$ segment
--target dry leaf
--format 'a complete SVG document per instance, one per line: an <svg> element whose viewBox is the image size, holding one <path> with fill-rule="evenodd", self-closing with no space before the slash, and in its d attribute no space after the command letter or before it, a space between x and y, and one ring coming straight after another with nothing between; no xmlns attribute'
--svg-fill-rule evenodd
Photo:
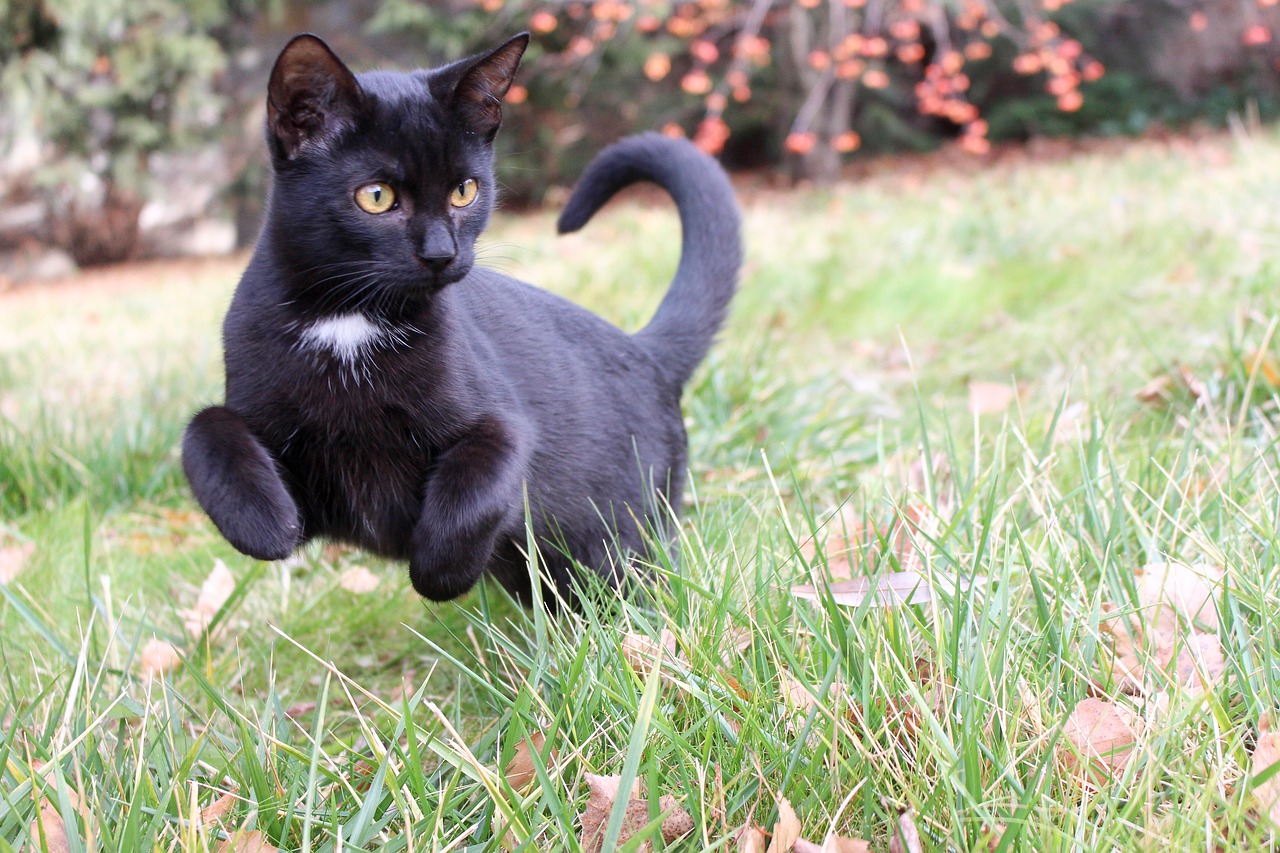
<svg viewBox="0 0 1280 853"><path fill-rule="evenodd" d="M264 833L256 830L240 830L226 838L217 849L217 853L276 853L277 849L268 842Z"/></svg>
<svg viewBox="0 0 1280 853"><path fill-rule="evenodd" d="M919 831L915 824L910 811L905 809L899 815L892 838L890 839L889 848L890 853L923 853L922 843Z"/></svg>
<svg viewBox="0 0 1280 853"><path fill-rule="evenodd" d="M1194 697L1199 696L1219 683L1226 671L1226 663L1221 644L1217 635L1194 635L1187 639L1179 653L1175 665L1176 681Z"/></svg>
<svg viewBox="0 0 1280 853"><path fill-rule="evenodd" d="M227 602L235 589L235 579L225 564L221 559L216 559L213 569L203 583L194 607L183 612L183 622L186 629L194 638L203 634L217 614Z"/></svg>
<svg viewBox="0 0 1280 853"><path fill-rule="evenodd" d="M342 573L338 580L338 585L344 589L358 595L371 593L377 589L381 582L381 578L373 573L367 568L363 566L353 566Z"/></svg>
<svg viewBox="0 0 1280 853"><path fill-rule="evenodd" d="M1223 567L1203 564L1193 566L1176 562L1148 564L1138 571L1137 594L1140 603L1158 609L1169 603L1178 614L1192 622L1198 623L1213 631L1220 629L1215 604L1215 596L1223 581L1225 573Z"/></svg>
<svg viewBox="0 0 1280 853"><path fill-rule="evenodd" d="M1112 637L1111 661L1112 675L1121 693L1132 695L1141 694L1146 688L1146 677L1149 671L1166 671L1173 659L1179 633L1176 621L1170 608L1163 608L1156 613L1157 619L1154 625L1145 625L1137 613L1122 614L1115 604L1103 603L1104 618L1099 622L1099 629Z"/></svg>
<svg viewBox="0 0 1280 853"><path fill-rule="evenodd" d="M1087 698L1078 703L1066 722L1059 750L1064 763L1079 776L1099 784L1121 773L1132 755L1141 725L1141 719L1132 711L1121 705L1101 699Z"/></svg>
<svg viewBox="0 0 1280 853"><path fill-rule="evenodd" d="M857 607L870 597L878 604L887 607L907 606L930 603L934 600L934 585L953 595L956 590L951 579L935 574L932 587L929 578L916 571L904 571L884 574L875 578L865 576L834 582L828 585L831 600L839 606ZM796 598L820 601L825 599L827 592L819 587L807 584L798 584L790 587L791 594ZM984 575L962 580L957 584L960 591L966 590L972 585L984 585L987 579Z"/></svg>
<svg viewBox="0 0 1280 853"><path fill-rule="evenodd" d="M737 833L737 847L738 853L766 853L767 841L764 831L758 827L752 826L745 826Z"/></svg>
<svg viewBox="0 0 1280 853"><path fill-rule="evenodd" d="M238 788L234 786L231 791L226 792L213 803L200 810L200 820L204 823L212 823L221 819L239 800L237 794Z"/></svg>
<svg viewBox="0 0 1280 853"><path fill-rule="evenodd" d="M1170 400L1173 378L1168 374L1161 374L1150 380L1135 392L1134 397L1139 401L1149 405L1162 404Z"/></svg>
<svg viewBox="0 0 1280 853"><path fill-rule="evenodd" d="M140 653L139 660L141 670L148 678L161 677L179 667L182 661L177 649L170 643L154 637L145 643Z"/></svg>
<svg viewBox="0 0 1280 853"><path fill-rule="evenodd" d="M42 799L38 813L29 828L30 841L23 851L46 851L46 853L69 853L71 846L66 826L58 809L47 799Z"/></svg>
<svg viewBox="0 0 1280 853"><path fill-rule="evenodd" d="M585 810L579 817L582 825L581 844L585 853L602 853L605 832L614 803L619 796L620 776L608 776L586 773L585 777L589 788L589 798ZM693 820L671 795L662 795L659 800L659 812L664 818L660 829L665 843L670 844L694 830ZM643 790L638 780L632 787L617 840L618 845L622 845L650 822L648 800L641 798ZM638 853L651 853L653 846L646 841L638 849Z"/></svg>
<svg viewBox="0 0 1280 853"><path fill-rule="evenodd" d="M22 572L28 559L34 554L36 544L30 542L22 544L0 547L0 584L9 584Z"/></svg>
<svg viewBox="0 0 1280 853"><path fill-rule="evenodd" d="M870 843L861 839L850 838L829 834L824 841L819 853L870 853L871 847Z"/></svg>
<svg viewBox="0 0 1280 853"><path fill-rule="evenodd" d="M1267 731L1260 734L1253 750L1250 765L1250 775L1255 778L1280 761L1280 732ZM1268 815L1273 825L1280 828L1280 772L1252 790L1252 794L1256 805L1260 812Z"/></svg>
<svg viewBox="0 0 1280 853"><path fill-rule="evenodd" d="M778 801L779 818L773 829L773 836L766 853L788 853L794 849L796 842L800 837L801 824L792 806L786 798L780 797Z"/></svg>
<svg viewBox="0 0 1280 853"><path fill-rule="evenodd" d="M1088 422L1088 405L1080 401L1064 407L1061 411L1050 416L1050 422L1053 426L1052 443L1056 445L1080 438L1085 435Z"/></svg>
<svg viewBox="0 0 1280 853"><path fill-rule="evenodd" d="M1280 386L1280 365L1274 357L1263 350L1253 350L1244 357L1244 367L1247 373L1259 376L1267 383L1272 386Z"/></svg>
<svg viewBox="0 0 1280 853"><path fill-rule="evenodd" d="M660 633L660 639L655 639L647 635L635 633L629 633L624 636L621 643L621 649L623 656L642 679L647 679L654 666L661 666L662 660L675 660L677 656L676 638L670 630L664 628Z"/></svg>
<svg viewBox="0 0 1280 853"><path fill-rule="evenodd" d="M506 767L504 773L507 782L513 789L520 790L537 778L531 751L543 755L545 736L540 732L535 732L518 743L513 757ZM549 771L556 766L557 756L554 748L543 758Z"/></svg>
<svg viewBox="0 0 1280 853"><path fill-rule="evenodd" d="M976 381L968 383L969 396L968 407L971 414L980 415L1002 413L1008 409L1014 400L1017 393L1015 388L1006 384L989 382Z"/></svg>
<svg viewBox="0 0 1280 853"><path fill-rule="evenodd" d="M304 701L292 705L285 709L285 716L291 719L295 719L311 712L317 707L317 701Z"/></svg>

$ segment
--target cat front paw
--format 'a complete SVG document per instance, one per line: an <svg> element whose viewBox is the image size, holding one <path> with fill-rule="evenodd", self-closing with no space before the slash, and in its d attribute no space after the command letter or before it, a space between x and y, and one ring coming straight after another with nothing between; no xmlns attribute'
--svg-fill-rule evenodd
<svg viewBox="0 0 1280 853"><path fill-rule="evenodd" d="M260 560L277 560L287 558L301 541L302 532L298 508L281 477L274 459L252 433L242 417L226 407L216 406L203 410L194 417L185 432L182 447L183 468L196 499L225 538L240 552Z"/></svg>
<svg viewBox="0 0 1280 853"><path fill-rule="evenodd" d="M497 526L495 522L487 532L479 532L468 535L460 533L441 535L415 533L415 548L409 564L411 582L415 590L425 598L439 602L453 599L469 591L484 573L492 556L497 536Z"/></svg>

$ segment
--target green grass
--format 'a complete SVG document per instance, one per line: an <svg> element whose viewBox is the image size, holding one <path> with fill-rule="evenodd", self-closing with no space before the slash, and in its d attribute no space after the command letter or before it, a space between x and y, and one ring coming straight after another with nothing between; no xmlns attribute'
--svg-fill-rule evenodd
<svg viewBox="0 0 1280 853"><path fill-rule="evenodd" d="M72 848L213 850L236 829L259 830L280 849L498 850L497 815L528 850L576 849L587 772L637 778L653 796L674 793L699 829L669 850L736 849L729 832L750 821L771 828L784 795L816 842L830 829L886 847L899 808L911 807L931 849L979 849L990 826L1004 825L1003 850L1254 849L1275 841L1249 801L1249 759L1262 715L1280 711L1279 391L1251 355L1279 355L1280 135L1257 131L1193 142L1143 143L1055 162L1015 161L967 174L908 165L855 185L747 195L748 267L729 328L686 394L691 466L680 566L651 597L554 619L517 608L493 585L448 605L426 605L411 594L404 569L346 549L314 547L287 564L258 564L233 552L193 506L178 468L177 443L188 414L220 395L219 321L238 273L238 262L143 268L111 285L0 296L0 546L35 543L23 572L0 592L0 851L21 848L45 799L72 829ZM1205 699L1119 697L1102 653L1102 602L1132 603L1134 569L1161 559L1225 564L1230 584L1218 601L1228 675ZM621 205L574 237L554 239L551 213L498 221L487 236L490 264L568 295L631 329L646 320L673 270L679 227L670 208ZM837 512L881 526L923 505L944 519L911 547L937 575L991 579L934 607L880 609L792 599L787 586L823 575L826 522ZM1091 691L1130 705L1148 721L1135 760L1097 791L1081 785L1056 759L1063 719ZM192 640L181 622L217 558L229 565L238 586L208 635ZM530 791L512 791L500 772L522 738L543 731L558 757ZM681 658L648 679L625 662L623 636L673 631ZM1021 397L1007 413L975 417L965 408L969 381L1018 382ZM161 680L143 677L139 657L152 636L174 643L186 663ZM1149 379L1181 369L1203 386L1198 397L1179 379L1161 406L1134 397ZM382 578L376 592L356 595L338 582L356 564ZM812 708L787 702L784 684L798 681L818 697ZM237 799L216 821L198 818L227 791Z"/></svg>

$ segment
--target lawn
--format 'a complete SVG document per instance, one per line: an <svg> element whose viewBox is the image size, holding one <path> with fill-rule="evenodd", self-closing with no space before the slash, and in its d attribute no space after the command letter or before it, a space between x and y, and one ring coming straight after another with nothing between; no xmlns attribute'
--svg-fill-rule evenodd
<svg viewBox="0 0 1280 853"><path fill-rule="evenodd" d="M553 618L515 606L495 584L441 606L414 596L404 568L346 548L315 546L280 564L260 564L233 552L192 503L180 471L177 445L188 415L220 395L219 322L244 259L139 265L0 296L0 849L98 850L740 850L772 834L775 848L816 849L830 833L886 850L905 815L926 850L1258 849L1275 844L1280 695L1280 456L1280 288L1280 133L1253 128L1222 135L1094 146L1048 159L1012 151L988 164L891 160L834 189L742 187L748 260L728 329L685 393L691 466L679 561L651 594ZM673 272L680 233L673 209L644 195L614 206L578 236L554 238L554 211L498 219L485 238L484 262L562 293L630 329L643 324ZM909 603L854 594L907 582ZM674 805L690 815L691 833L662 832Z"/></svg>

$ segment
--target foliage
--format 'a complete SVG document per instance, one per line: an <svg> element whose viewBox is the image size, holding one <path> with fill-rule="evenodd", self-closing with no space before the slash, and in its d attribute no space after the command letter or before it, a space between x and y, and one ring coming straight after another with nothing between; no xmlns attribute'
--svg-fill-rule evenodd
<svg viewBox="0 0 1280 853"><path fill-rule="evenodd" d="M224 103L216 90L217 78L225 63L225 52L214 33L250 8L236 0L21 0L17 50L1 58L0 79L6 93L0 124L12 134L36 133L49 151L33 181L48 194L61 239L82 264L128 258L135 248L138 212L149 194L163 189L148 184L148 156L178 149L212 136L222 120Z"/></svg>

